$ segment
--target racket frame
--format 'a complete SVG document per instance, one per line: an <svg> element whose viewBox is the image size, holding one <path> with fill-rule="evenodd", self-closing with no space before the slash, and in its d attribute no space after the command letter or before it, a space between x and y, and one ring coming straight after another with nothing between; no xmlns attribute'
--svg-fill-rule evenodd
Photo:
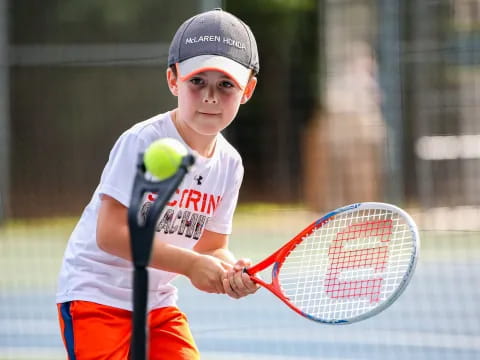
<svg viewBox="0 0 480 360"><path fill-rule="evenodd" d="M128 210L128 223L130 235L130 246L132 255L133 271L133 308L132 321L131 360L146 360L148 352L147 308L148 294L148 266L150 259L156 224L161 213L173 194L185 177L195 160L191 153L184 156L180 165L173 177L160 181L146 179L146 169L143 159L145 155L141 152L138 156L136 172L132 189L131 201ZM143 202L144 195L148 193L156 193L157 197L152 206L143 218L139 217L140 208Z"/></svg>
<svg viewBox="0 0 480 360"><path fill-rule="evenodd" d="M347 324L363 320L379 313L391 305L402 294L409 282L415 269L419 254L420 239L417 227L411 216L404 210L394 205L380 202L362 202L341 207L328 213L311 224L283 246L266 258L255 265L245 269L251 280L269 290L293 310L297 313L311 320L322 323L335 325L342 324ZM279 279L279 274L282 266L289 254L309 235L339 214L347 214L355 211L368 210L374 209L391 211L400 215L405 221L409 229L412 239L412 249L411 260L403 277L396 289L388 298L372 309L366 312L348 319L323 319L304 312L295 306L282 291ZM273 265L271 279L270 284L254 275Z"/></svg>

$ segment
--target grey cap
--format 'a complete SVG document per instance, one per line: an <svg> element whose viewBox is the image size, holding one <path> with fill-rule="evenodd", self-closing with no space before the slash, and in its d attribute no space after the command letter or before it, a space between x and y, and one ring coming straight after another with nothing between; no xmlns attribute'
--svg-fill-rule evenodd
<svg viewBox="0 0 480 360"><path fill-rule="evenodd" d="M248 26L242 21L233 15L220 9L216 9L196 15L185 21L178 29L170 45L168 60L168 66L176 64L192 58L204 55L214 55L223 57L234 61L240 64L245 68L253 70L255 74L259 72L259 59L256 41L253 34Z"/></svg>

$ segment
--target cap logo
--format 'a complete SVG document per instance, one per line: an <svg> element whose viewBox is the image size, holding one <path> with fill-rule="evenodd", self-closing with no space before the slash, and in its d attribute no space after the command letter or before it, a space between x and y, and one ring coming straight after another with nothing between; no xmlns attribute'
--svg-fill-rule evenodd
<svg viewBox="0 0 480 360"><path fill-rule="evenodd" d="M227 45L241 49L245 50L247 48L246 47L245 43L229 38L225 37L221 38L220 36L216 35L202 35L204 36L193 37L189 37L185 39L185 44L192 44L204 42L222 42Z"/></svg>

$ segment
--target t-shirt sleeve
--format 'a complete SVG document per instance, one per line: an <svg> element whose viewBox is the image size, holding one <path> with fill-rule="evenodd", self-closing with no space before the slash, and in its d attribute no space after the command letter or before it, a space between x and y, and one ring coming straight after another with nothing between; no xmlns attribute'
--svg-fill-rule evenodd
<svg viewBox="0 0 480 360"><path fill-rule="evenodd" d="M232 223L233 217L237 204L244 173L243 163L239 162L233 175L233 180L229 186L229 190L225 192L220 202L213 215L209 220L205 228L210 231L211 231L223 234L230 234L232 231Z"/></svg>
<svg viewBox="0 0 480 360"><path fill-rule="evenodd" d="M136 173L138 158L139 154L145 150L147 146L144 140L141 139L135 134L127 132L122 134L115 144L110 153L108 162L102 174L98 194L100 195L104 194L112 197L127 207L129 206L134 178Z"/></svg>

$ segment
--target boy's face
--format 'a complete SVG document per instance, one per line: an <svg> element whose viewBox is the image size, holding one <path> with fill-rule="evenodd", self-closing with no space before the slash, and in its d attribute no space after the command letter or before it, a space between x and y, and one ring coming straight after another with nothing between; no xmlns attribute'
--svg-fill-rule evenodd
<svg viewBox="0 0 480 360"><path fill-rule="evenodd" d="M210 136L215 135L228 126L234 119L238 111L240 104L247 102L252 95L256 84L256 78L252 77L245 89L241 89L231 77L218 71L207 71L199 73L187 79L183 80L178 79L169 68L167 71L167 79L171 92L178 97L178 111L177 116L194 131L198 134Z"/></svg>

